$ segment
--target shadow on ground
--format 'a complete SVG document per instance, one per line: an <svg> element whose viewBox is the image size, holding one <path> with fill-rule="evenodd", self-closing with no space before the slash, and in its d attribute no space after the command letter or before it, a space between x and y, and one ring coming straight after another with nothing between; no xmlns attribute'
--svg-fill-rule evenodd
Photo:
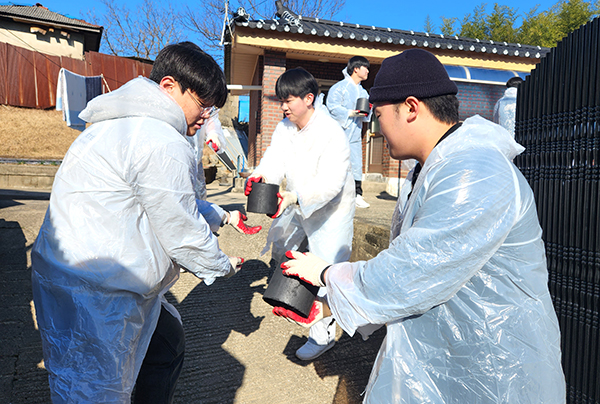
<svg viewBox="0 0 600 404"><path fill-rule="evenodd" d="M397 201L398 198L392 195L391 195L384 191L380 193L375 197L380 200L384 200Z"/></svg>
<svg viewBox="0 0 600 404"><path fill-rule="evenodd" d="M261 260L251 260L244 263L241 271L230 279L217 279L210 287L200 282L179 305L170 295L166 296L176 307L181 315L186 335L186 351L184 365L178 384L175 403L234 403L236 392L244 378L245 367L222 347L233 330L246 336L258 330L264 317L260 316L256 317L251 313L250 305L256 291L262 294L264 286L250 286L256 281L264 277L271 269Z"/></svg>
<svg viewBox="0 0 600 404"><path fill-rule="evenodd" d="M368 341L342 333L335 347L313 362L300 362L293 353L306 341L307 331L271 315L269 306L260 299L273 269L260 259L251 259L262 249L271 219L249 213L249 225L263 225L263 230L259 235L247 237L226 226L220 230L220 243L228 253L249 257L241 272L230 279L218 279L209 287L192 279L192 275L179 281L167 296L181 314L187 339L186 356L175 398L176 403L303 403L360 403L379 347L385 334L384 330L377 331ZM41 341L31 313L31 274L27 257L44 215L47 195L36 195L30 200L0 196L0 292L0 399L1 403L50 403L47 373L43 368ZM224 208L245 211L243 203L232 198ZM295 382L299 383L305 391L294 398L287 397L295 390ZM175 298L177 286L186 289L185 297ZM379 211L362 213L380 216ZM321 391L323 396L312 393L313 389Z"/></svg>
<svg viewBox="0 0 600 404"><path fill-rule="evenodd" d="M42 365L42 348L40 336L33 319L32 312L31 269L27 266L27 254L32 245L27 245L26 238L19 222L0 219L0 301L0 333L2 340L0 347L0 402L13 404L50 403L50 397L47 372ZM21 204L12 200L0 200L0 209Z"/></svg>
<svg viewBox="0 0 600 404"><path fill-rule="evenodd" d="M366 342L357 332L352 338L343 331L335 346L318 358L311 362L298 359L295 355L296 350L307 342L308 337L291 336L283 352L288 360L300 366L307 366L312 363L318 376L322 379L333 376L337 376L339 380L332 404L357 404L362 403L363 393L368 383L369 376L375 360L377 353L386 334L384 326L371 335ZM273 266L278 264L273 260L269 263Z"/></svg>

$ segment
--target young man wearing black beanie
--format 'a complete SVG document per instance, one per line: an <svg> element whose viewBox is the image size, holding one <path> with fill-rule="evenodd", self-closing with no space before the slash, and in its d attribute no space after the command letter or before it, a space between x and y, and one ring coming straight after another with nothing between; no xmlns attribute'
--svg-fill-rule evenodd
<svg viewBox="0 0 600 404"><path fill-rule="evenodd" d="M471 117L458 124L457 88L435 56L423 50L413 49L384 60L371 89L371 98L392 158L400 159L415 158L419 163L412 172L409 190L403 191L392 219L390 247L369 261L331 264L314 255L294 252L283 273L297 276L327 289L327 302L316 302L311 322L319 319L319 312L332 313L338 324L350 335L376 325L386 325L387 331L366 390L364 403L565 403L565 382L561 367L560 332L548 288L545 254L533 193L527 182L511 159L524 150L505 129L478 116ZM304 326L308 322L285 312L278 312Z"/></svg>

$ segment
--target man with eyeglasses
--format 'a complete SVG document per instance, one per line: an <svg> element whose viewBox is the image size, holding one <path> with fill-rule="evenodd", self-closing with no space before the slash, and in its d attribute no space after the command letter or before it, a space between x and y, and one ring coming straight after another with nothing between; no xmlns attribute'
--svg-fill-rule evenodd
<svg viewBox="0 0 600 404"><path fill-rule="evenodd" d="M79 117L92 124L72 144L56 175L47 213L32 251L32 286L38 324L42 336L45 366L48 371L53 402L129 402L136 384L135 403L171 403L182 366L185 342L180 316L163 296L179 277L179 268L185 268L209 285L218 277L230 277L241 268L241 259L223 254L213 233L223 221L216 206L195 198L196 167L193 152L185 137L194 135L216 109L225 103L227 92L224 74L215 61L194 44L183 43L166 46L158 55L149 79L138 77L111 93L100 96L91 101Z"/></svg>

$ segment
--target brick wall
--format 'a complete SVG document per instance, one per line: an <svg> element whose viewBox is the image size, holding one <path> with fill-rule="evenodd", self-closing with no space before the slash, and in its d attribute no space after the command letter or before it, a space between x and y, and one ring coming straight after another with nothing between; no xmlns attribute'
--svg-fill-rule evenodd
<svg viewBox="0 0 600 404"><path fill-rule="evenodd" d="M398 177L398 172L400 165L400 161L392 159L389 154L389 151L387 145L387 141L386 143L384 139L383 158L383 170L382 176L389 178L394 178Z"/></svg>
<svg viewBox="0 0 600 404"><path fill-rule="evenodd" d="M249 116L248 139L248 154L247 158L249 167L249 170L257 166L259 161L257 158L257 149L258 135L260 132L261 116L260 112L262 91L251 91L249 99ZM257 69L253 78L252 85L262 85L263 62L262 55L259 59Z"/></svg>
<svg viewBox="0 0 600 404"><path fill-rule="evenodd" d="M459 118L461 121L473 115L478 114L487 119L491 120L494 106L497 100L503 96L506 86L472 83L466 83L456 82L459 91L457 97L460 103ZM383 169L383 176L390 178L397 177L400 165L399 161L391 159L386 144L384 140Z"/></svg>
<svg viewBox="0 0 600 404"><path fill-rule="evenodd" d="M457 97L460 103L459 118L461 121L473 115L478 114L487 119L492 120L494 104L502 97L506 88L505 86L484 84L456 82L459 91Z"/></svg>
<svg viewBox="0 0 600 404"><path fill-rule="evenodd" d="M346 64L337 64L289 59L287 61L284 53L267 52L264 56L260 57L258 70L253 84L263 85L263 91L251 95L250 103L249 148L248 160L250 165L254 167L258 165L266 149L270 144L273 132L276 126L283 118L279 103L275 93L275 84L279 76L288 69L303 67L318 79L339 80L343 79L342 70Z"/></svg>
<svg viewBox="0 0 600 404"><path fill-rule="evenodd" d="M261 92L259 117L260 121L260 129L256 139L256 146L254 160L254 166L258 164L264 153L271 142L272 135L276 126L281 120L283 116L280 108L279 101L275 93L275 85L278 78L286 69L286 59L284 53L266 52L263 58L262 79L263 92Z"/></svg>
<svg viewBox="0 0 600 404"><path fill-rule="evenodd" d="M249 157L249 164L256 166L269 145L273 131L283 117L279 108L279 103L275 93L275 84L277 79L285 70L297 67L302 67L309 71L316 79L339 80L343 78L342 69L346 66L345 63L327 63L292 59L286 60L284 53L266 53L259 61L259 68L254 84L263 84L264 91L256 95L256 100L251 100L251 105L256 105L257 109L251 109L249 141L250 146ZM487 119L492 119L494 105L502 96L505 90L504 86L496 85L456 82L459 91L457 95L460 103L459 118L463 120L473 115L478 114ZM394 178L398 177L399 162L390 158L388 150L384 146L383 165L383 177ZM363 140L363 168L366 166L366 136ZM373 74L369 81L372 81L378 66L373 66L371 70ZM256 138L256 142L251 141Z"/></svg>
<svg viewBox="0 0 600 404"><path fill-rule="evenodd" d="M367 153L367 143L369 139L368 128L368 123L364 123L362 133L362 137L361 141L362 145L362 169L363 175L366 171L367 161L368 158Z"/></svg>
<svg viewBox="0 0 600 404"><path fill-rule="evenodd" d="M287 68L290 69L298 67L302 67L308 71L317 79L321 79L334 80L338 81L343 79L342 69L346 67L346 63L326 63L314 61L308 61L291 59L287 61Z"/></svg>
<svg viewBox="0 0 600 404"><path fill-rule="evenodd" d="M287 68L290 69L297 67L303 67L313 75L317 79L332 80L337 82L344 78L342 71L347 66L346 63L327 63L311 61L289 59L287 63ZM363 127L363 137L362 141L363 145L363 173L365 172L366 162L366 145L367 137L365 135L368 124L366 122Z"/></svg>

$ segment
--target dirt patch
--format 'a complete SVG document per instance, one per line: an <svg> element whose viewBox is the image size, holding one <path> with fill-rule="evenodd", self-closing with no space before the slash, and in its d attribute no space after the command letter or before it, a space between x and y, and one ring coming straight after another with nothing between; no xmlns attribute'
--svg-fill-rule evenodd
<svg viewBox="0 0 600 404"><path fill-rule="evenodd" d="M54 159L62 159L72 143L80 133L79 131L69 128L62 119L62 111L50 110L41 110L0 105L0 157L9 158Z"/></svg>

